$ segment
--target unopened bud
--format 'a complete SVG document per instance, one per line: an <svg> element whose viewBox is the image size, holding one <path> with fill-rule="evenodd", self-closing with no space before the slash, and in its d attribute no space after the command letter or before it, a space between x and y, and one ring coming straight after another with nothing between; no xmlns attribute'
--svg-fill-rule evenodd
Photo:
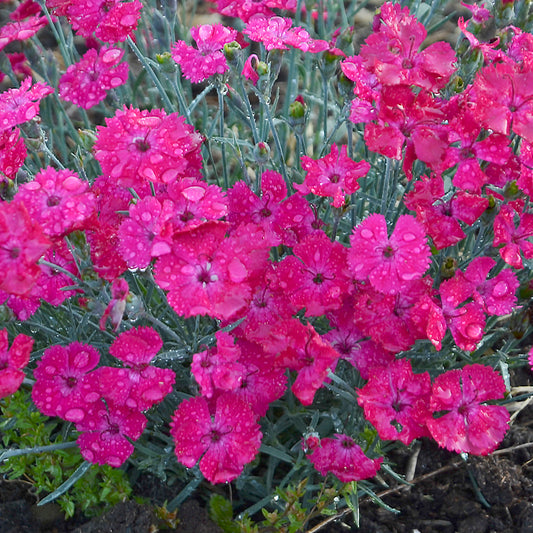
<svg viewBox="0 0 533 533"><path fill-rule="evenodd" d="M457 260L451 257L447 257L444 261L441 266L441 274L444 279L449 279L453 277L457 269Z"/></svg>
<svg viewBox="0 0 533 533"><path fill-rule="evenodd" d="M263 164L267 163L270 158L270 148L268 144L264 142L260 142L255 145L254 150L254 155L255 161L259 164Z"/></svg>

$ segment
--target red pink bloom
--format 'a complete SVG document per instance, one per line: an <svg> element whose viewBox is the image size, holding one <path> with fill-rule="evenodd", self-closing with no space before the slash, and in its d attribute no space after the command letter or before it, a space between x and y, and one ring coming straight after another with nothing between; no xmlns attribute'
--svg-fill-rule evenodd
<svg viewBox="0 0 533 533"><path fill-rule="evenodd" d="M25 375L23 368L28 364L34 341L32 337L22 334L17 335L13 340L10 348L8 345L8 333L5 329L0 331L0 399L15 393L23 382Z"/></svg>

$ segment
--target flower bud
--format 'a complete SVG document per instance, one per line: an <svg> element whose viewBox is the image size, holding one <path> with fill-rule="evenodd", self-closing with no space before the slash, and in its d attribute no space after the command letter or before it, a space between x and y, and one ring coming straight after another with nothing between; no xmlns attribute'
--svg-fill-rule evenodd
<svg viewBox="0 0 533 533"><path fill-rule="evenodd" d="M289 125L294 129L296 133L301 134L303 133L304 126L305 124L307 107L304 101L302 96L300 94L289 106Z"/></svg>
<svg viewBox="0 0 533 533"><path fill-rule="evenodd" d="M168 73L172 73L176 71L177 67L176 63L171 56L170 52L165 52L161 54L156 54L156 59L157 63L161 66L161 71Z"/></svg>
<svg viewBox="0 0 533 533"><path fill-rule="evenodd" d="M259 164L263 164L267 163L270 158L270 148L268 144L264 142L260 142L255 145L254 150L254 155L255 161Z"/></svg>
<svg viewBox="0 0 533 533"><path fill-rule="evenodd" d="M240 44L236 41L229 42L231 43L226 43L223 48L223 52L229 65L238 66L240 61L242 48Z"/></svg>
<svg viewBox="0 0 533 533"><path fill-rule="evenodd" d="M457 269L457 260L451 257L447 257L444 261L441 266L441 276L445 279L449 279L453 277Z"/></svg>

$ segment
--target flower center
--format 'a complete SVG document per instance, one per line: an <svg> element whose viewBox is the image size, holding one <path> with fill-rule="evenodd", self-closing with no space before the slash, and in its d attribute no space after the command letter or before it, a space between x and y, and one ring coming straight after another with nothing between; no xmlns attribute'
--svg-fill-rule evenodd
<svg viewBox="0 0 533 533"><path fill-rule="evenodd" d="M60 201L61 201L60 197L56 195L51 195L47 200L47 206L49 207L53 207L59 205Z"/></svg>
<svg viewBox="0 0 533 533"><path fill-rule="evenodd" d="M150 145L146 140L142 139L137 139L134 144L135 144L136 148L141 152L146 152L150 149Z"/></svg>

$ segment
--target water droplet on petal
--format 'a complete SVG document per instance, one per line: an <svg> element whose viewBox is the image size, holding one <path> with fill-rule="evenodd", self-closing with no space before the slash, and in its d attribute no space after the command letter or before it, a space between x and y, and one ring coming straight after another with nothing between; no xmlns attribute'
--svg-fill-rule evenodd
<svg viewBox="0 0 533 533"><path fill-rule="evenodd" d="M372 239L374 236L373 232L370 230L366 228L365 228L361 230L361 237L363 237L365 239Z"/></svg>
<svg viewBox="0 0 533 533"><path fill-rule="evenodd" d="M495 286L492 292L494 297L501 297L507 294L508 292L508 286L506 282L502 281L499 281Z"/></svg>
<svg viewBox="0 0 533 533"><path fill-rule="evenodd" d="M72 408L65 412L63 416L68 421L76 423L82 421L85 415L85 413L82 409L76 408Z"/></svg>
<svg viewBox="0 0 533 533"><path fill-rule="evenodd" d="M412 241L416 239L416 236L412 233L405 233L403 236L403 240L408 242Z"/></svg>
<svg viewBox="0 0 533 533"><path fill-rule="evenodd" d="M467 326L465 331L467 336L472 339L476 339L480 337L482 335L482 331L483 331L482 327L476 324L471 324Z"/></svg>

